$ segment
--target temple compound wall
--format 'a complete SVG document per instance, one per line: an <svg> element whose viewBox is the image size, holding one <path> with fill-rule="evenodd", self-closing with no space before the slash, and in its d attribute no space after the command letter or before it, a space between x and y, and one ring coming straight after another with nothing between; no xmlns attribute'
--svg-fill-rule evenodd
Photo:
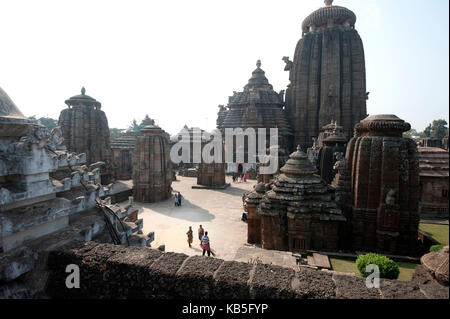
<svg viewBox="0 0 450 319"><path fill-rule="evenodd" d="M189 256L170 252L166 253L149 248L141 248L114 246L90 242L86 243L73 242L59 249L50 252L47 265L49 274L46 295L51 298L65 299L72 298L83 298L96 299L100 298L177 299L190 299L194 296L199 299L397 299L404 298L411 299L448 298L448 288L435 283L428 284L381 279L380 288L367 289L364 278L331 272L321 271L301 267L297 270L264 264L252 264L198 256ZM65 284L67 275L65 270L68 264L80 265L80 289L68 289Z"/></svg>

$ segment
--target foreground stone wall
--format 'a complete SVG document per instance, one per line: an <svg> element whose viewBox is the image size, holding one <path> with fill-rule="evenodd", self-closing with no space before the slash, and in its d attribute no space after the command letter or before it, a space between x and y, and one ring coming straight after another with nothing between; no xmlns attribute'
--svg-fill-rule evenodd
<svg viewBox="0 0 450 319"><path fill-rule="evenodd" d="M303 268L298 270L263 264L253 264L196 256L190 256L170 252L164 253L155 249L118 246L88 242L89 243L73 242L57 250L50 252L48 260L49 279L46 291L47 295L53 298L138 298L189 299L193 298L232 299L276 299L280 298L317 299L387 299L408 298L419 299L448 297L448 287L423 290L418 283L382 280L380 289L366 289L365 279L352 276ZM64 270L68 264L76 264L80 266L80 276L81 280L79 289L67 289L65 283L67 274Z"/></svg>

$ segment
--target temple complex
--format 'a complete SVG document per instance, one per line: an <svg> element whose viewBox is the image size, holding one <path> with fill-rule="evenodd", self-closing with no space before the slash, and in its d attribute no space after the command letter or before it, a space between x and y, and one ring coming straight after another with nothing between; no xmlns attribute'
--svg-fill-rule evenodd
<svg viewBox="0 0 450 319"><path fill-rule="evenodd" d="M76 95L65 101L68 107L60 112L59 125L61 127L65 144L68 150L72 152L81 152L86 153L86 158L87 164L92 164L98 162L104 162L105 164L101 172L102 183L107 184L113 180L114 173L112 167L112 153L110 143L110 133L107 120L106 115L101 109L101 103L86 94L84 86L81 90L81 95Z"/></svg>
<svg viewBox="0 0 450 319"><path fill-rule="evenodd" d="M258 128L266 128L266 148L269 147L270 137L270 129L278 128L279 149L280 153L289 148L293 136L292 131L284 110L284 92L276 93L266 77L264 72L261 68L261 61L257 60L257 68L253 71L252 76L242 92L235 92L229 97L229 101L227 107L220 106L217 122L217 127L222 131L222 135L225 136L225 128L233 129L238 128L245 130L252 127L258 135ZM246 146L243 150L237 150L235 143L233 147L234 157L234 163L227 163L227 172L245 173L250 168L256 169L257 158L248 158L249 154ZM244 163L238 163L236 160L236 153L240 152L244 154ZM256 135L257 142L259 137Z"/></svg>
<svg viewBox="0 0 450 319"><path fill-rule="evenodd" d="M309 250L323 250L328 251L339 250L341 237L341 228L346 221L345 217L334 200L334 191L321 177L317 175L318 171L307 158L306 154L301 151L300 145L281 169L281 174L275 178L271 189L265 193L257 210L260 219L261 243L263 248L273 250L288 250L293 252Z"/></svg>
<svg viewBox="0 0 450 319"><path fill-rule="evenodd" d="M50 132L46 127L30 122L21 112L4 91L0 87L0 283L0 298L32 297L44 289L45 279L40 270L45 269L47 252L72 240L96 241L110 243L143 246L149 245L151 239L144 235L136 233L143 228L143 220L127 219L134 210L131 205L113 205L110 197L115 195L114 184L103 186L100 182L100 170L97 164L86 165L86 154L69 153L63 143L62 131L58 126Z"/></svg>
<svg viewBox="0 0 450 319"><path fill-rule="evenodd" d="M153 125L147 125L141 131L142 135L138 137L133 155L133 177L135 200L141 202L155 202L165 200L171 197L172 191L171 185L172 181L172 164L170 158L170 152L168 144L168 140L163 130L157 126Z"/></svg>
<svg viewBox="0 0 450 319"><path fill-rule="evenodd" d="M312 139L317 137L321 128L331 121L336 121L343 126L344 133L347 140L351 138L353 134L354 125L366 117L366 101L368 97L366 90L365 58L362 40L355 29L356 15L347 8L332 5L333 0L325 0L326 6L319 9L311 14L303 21L302 28L303 34L296 48L293 62L287 57L282 58L286 63L285 71L289 71L290 83L286 92L286 111L291 122L295 137L295 145L299 144L305 149L312 145Z"/></svg>
<svg viewBox="0 0 450 319"><path fill-rule="evenodd" d="M351 235L351 246L354 251L374 251L382 253L402 255L417 255L417 246L419 215L418 209L419 193L419 162L416 144L413 140L401 137L403 133L411 129L411 125L393 115L375 115L365 119L355 126L356 135L351 140L347 148L346 159L346 168L339 177L344 179L344 183L336 182L347 188L337 190L345 194L341 201L346 207L345 211L352 228L346 232Z"/></svg>
<svg viewBox="0 0 450 319"><path fill-rule="evenodd" d="M419 207L420 217L424 219L433 219L437 218L444 219L449 219L449 213L449 153L441 148L429 147L418 147L419 156L420 196Z"/></svg>

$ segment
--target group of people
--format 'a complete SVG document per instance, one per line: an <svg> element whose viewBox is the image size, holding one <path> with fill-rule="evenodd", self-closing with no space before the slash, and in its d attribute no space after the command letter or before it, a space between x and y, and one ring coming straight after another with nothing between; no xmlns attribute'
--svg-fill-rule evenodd
<svg viewBox="0 0 450 319"><path fill-rule="evenodd" d="M204 230L204 228L200 224L198 231L198 236L200 243L200 245L203 251L202 255L205 256L205 253L207 253L208 257L212 254L215 255L211 251L210 245L210 241L208 236L208 232ZM189 226L189 229L187 233L186 233L188 237L188 244L190 248L192 247L193 237L193 233L192 226Z"/></svg>
<svg viewBox="0 0 450 319"><path fill-rule="evenodd" d="M232 178L234 183L237 182L247 182L247 175L246 173L242 174L240 174L234 173Z"/></svg>
<svg viewBox="0 0 450 319"><path fill-rule="evenodd" d="M181 202L183 197L180 192L179 192L174 195L174 206L177 207L181 206Z"/></svg>

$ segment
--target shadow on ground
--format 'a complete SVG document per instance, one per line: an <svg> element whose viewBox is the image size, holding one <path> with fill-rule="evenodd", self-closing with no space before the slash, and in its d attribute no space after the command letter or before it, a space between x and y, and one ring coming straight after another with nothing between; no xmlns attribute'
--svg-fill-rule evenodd
<svg viewBox="0 0 450 319"><path fill-rule="evenodd" d="M155 203L136 203L136 207L149 209L159 214L178 219L193 222L208 222L214 220L215 216L208 211L199 206L196 205L185 199L182 200L182 205L179 207L175 207L173 199L169 199L163 202Z"/></svg>

